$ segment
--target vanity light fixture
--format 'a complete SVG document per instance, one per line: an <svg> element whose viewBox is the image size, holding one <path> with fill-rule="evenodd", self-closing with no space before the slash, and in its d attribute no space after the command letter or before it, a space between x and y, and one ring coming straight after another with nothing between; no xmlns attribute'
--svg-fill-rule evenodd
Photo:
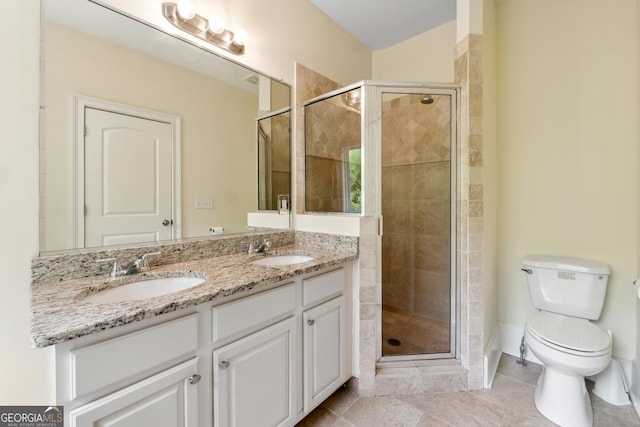
<svg viewBox="0 0 640 427"><path fill-rule="evenodd" d="M243 54L245 50L245 44L248 38L247 32L242 29L237 29L235 33L225 29L223 20L219 17L212 17L208 19L197 14L193 5L190 0L179 0L177 4L168 2L162 4L162 12L164 17L172 24L179 29L221 48L238 55Z"/></svg>

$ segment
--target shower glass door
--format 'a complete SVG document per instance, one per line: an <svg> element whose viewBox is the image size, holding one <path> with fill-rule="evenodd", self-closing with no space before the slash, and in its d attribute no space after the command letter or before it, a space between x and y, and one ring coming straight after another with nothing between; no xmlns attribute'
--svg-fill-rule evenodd
<svg viewBox="0 0 640 427"><path fill-rule="evenodd" d="M455 357L455 289L453 277L455 230L455 163L456 103L455 90L429 90L422 88L381 93L382 109L381 168L381 209L384 220L384 230L382 238L382 360L423 358L427 359Z"/></svg>

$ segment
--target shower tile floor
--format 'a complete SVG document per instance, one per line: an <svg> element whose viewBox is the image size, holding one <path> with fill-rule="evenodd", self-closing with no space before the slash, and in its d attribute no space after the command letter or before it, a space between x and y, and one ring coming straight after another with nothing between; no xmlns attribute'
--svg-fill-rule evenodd
<svg viewBox="0 0 640 427"><path fill-rule="evenodd" d="M383 334L382 338L383 346L383 355L388 356L395 355L449 353L450 349L450 329L435 322L424 319L419 319L411 316L386 309L383 309L382 317L383 327Z"/></svg>
<svg viewBox="0 0 640 427"><path fill-rule="evenodd" d="M542 366L530 362L526 368L516 364L516 358L503 354L491 389L468 392L440 393L368 397L360 397L342 388L299 423L299 427L339 427L354 426L361 427L412 426L421 427L480 426L521 427L556 426L538 413L534 403L534 389ZM595 396L591 391L594 383L587 381L593 408L594 427L611 427L640 426L640 420L631 405L621 406L614 406Z"/></svg>

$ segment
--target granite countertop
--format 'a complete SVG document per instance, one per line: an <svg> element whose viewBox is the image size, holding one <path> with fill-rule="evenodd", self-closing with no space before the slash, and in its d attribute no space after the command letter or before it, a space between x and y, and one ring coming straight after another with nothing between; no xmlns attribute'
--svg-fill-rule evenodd
<svg viewBox="0 0 640 427"><path fill-rule="evenodd" d="M357 252L339 252L298 245L274 248L267 254L248 255L240 253L152 267L150 272L118 277L114 279L104 275L62 281L33 284L31 305L32 317L31 342L33 347L44 347L144 319L209 302L245 292L265 288L275 283L300 274L316 271L333 265L337 265L356 258ZM191 276L195 274L206 278L205 282L195 287L178 292L152 298L114 303L101 303L83 302L82 297L103 289L144 279L177 276ZM280 254L302 254L314 256L313 260L298 264L279 266L266 266L250 264L257 259Z"/></svg>

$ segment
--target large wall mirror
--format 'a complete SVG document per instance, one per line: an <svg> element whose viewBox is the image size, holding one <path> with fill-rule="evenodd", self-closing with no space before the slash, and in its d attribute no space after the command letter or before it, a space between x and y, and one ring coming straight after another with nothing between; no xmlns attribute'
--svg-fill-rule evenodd
<svg viewBox="0 0 640 427"><path fill-rule="evenodd" d="M248 211L276 209L268 200L290 191L290 134L289 129L290 87L255 70L247 68L89 0L43 0L42 57L41 186L40 251L45 252L211 235L211 229L224 228L224 234L246 232ZM277 171L258 172L258 165L278 167ZM265 147L269 147L267 161L258 157ZM266 195L257 193L259 188L271 191Z"/></svg>

